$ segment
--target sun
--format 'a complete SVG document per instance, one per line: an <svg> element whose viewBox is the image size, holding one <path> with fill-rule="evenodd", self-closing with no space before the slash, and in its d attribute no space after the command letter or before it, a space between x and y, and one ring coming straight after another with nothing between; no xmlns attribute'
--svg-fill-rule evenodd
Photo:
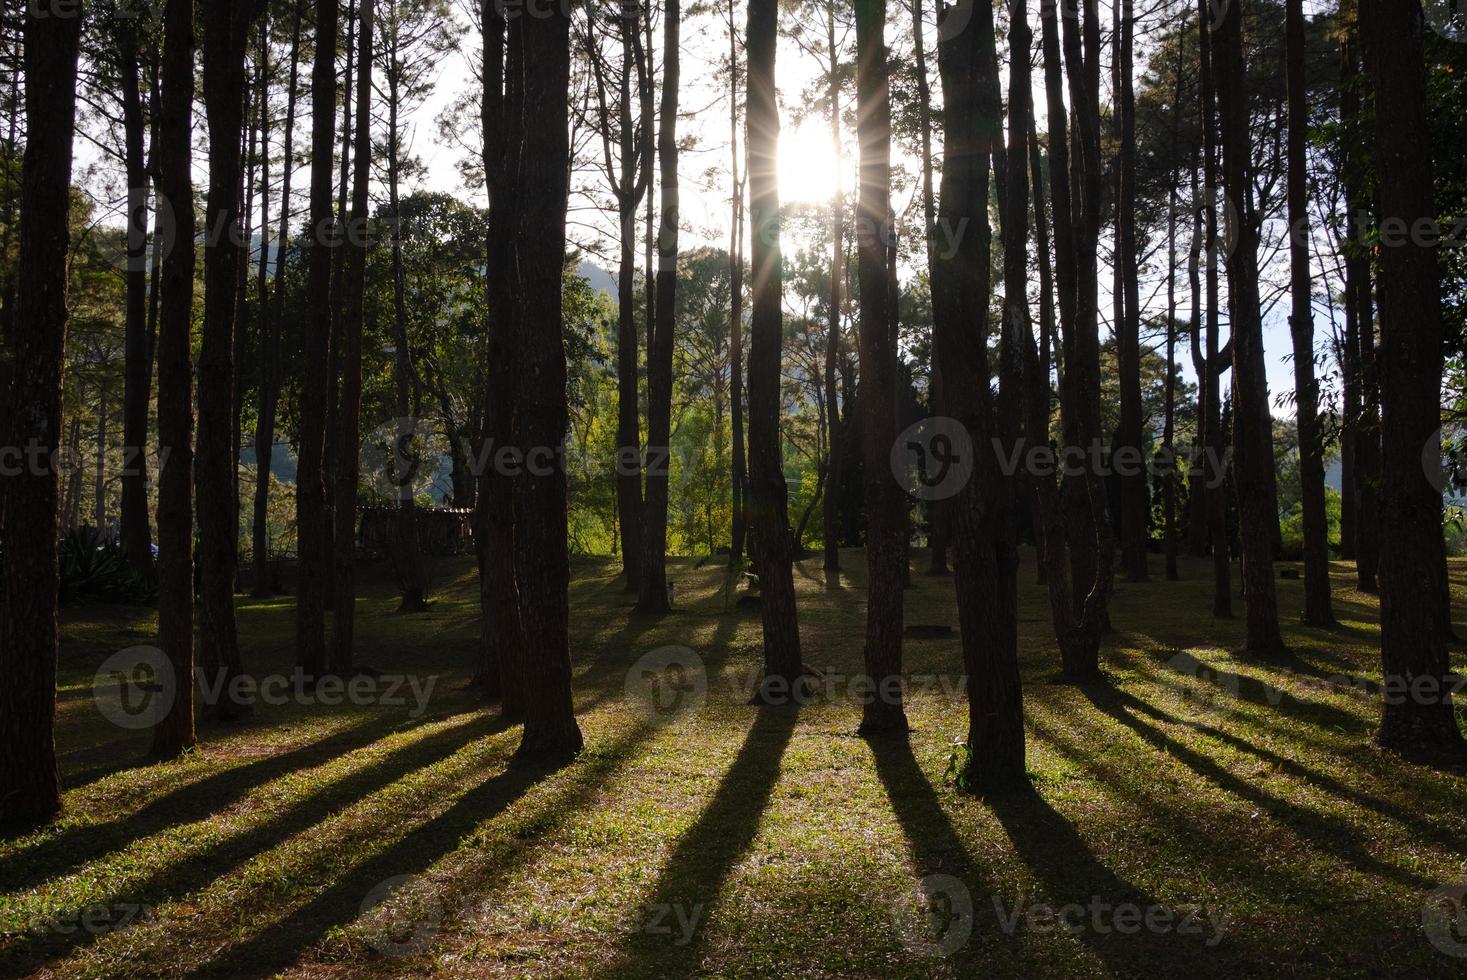
<svg viewBox="0 0 1467 980"><path fill-rule="evenodd" d="M781 131L778 166L780 199L782 203L816 203L830 200L835 189L836 175L836 159L828 128L812 117L799 125L788 125ZM843 157L840 164L840 185L843 191L851 187L850 171L855 161Z"/></svg>

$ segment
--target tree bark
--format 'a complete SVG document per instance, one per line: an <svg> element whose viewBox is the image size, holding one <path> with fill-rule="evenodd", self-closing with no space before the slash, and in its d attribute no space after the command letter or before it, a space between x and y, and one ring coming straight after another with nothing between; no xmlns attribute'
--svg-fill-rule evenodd
<svg viewBox="0 0 1467 980"><path fill-rule="evenodd" d="M244 56L255 7L229 0L203 0L203 90L210 140L209 186L206 207L204 327L198 365L198 421L196 479L202 607L200 661L210 685L222 682L223 698L205 706L206 716L228 721L248 712L250 705L232 695L230 679L242 672L234 604L235 569L237 564L238 512L234 486L238 468L234 450L234 349L239 281L241 144L243 120Z"/></svg>
<svg viewBox="0 0 1467 980"><path fill-rule="evenodd" d="M680 209L678 166L677 119L680 76L680 0L664 0L664 72L661 95L658 159L663 200L658 239L659 264L656 280L657 294L655 332L649 340L648 381L648 449L645 508L642 529L642 554L637 611L657 615L670 610L667 576L667 533L671 455L670 448Z"/></svg>
<svg viewBox="0 0 1467 980"><path fill-rule="evenodd" d="M160 101L155 121L160 222L156 234L169 240L160 275L157 353L160 474L158 510L159 560L159 644L173 672L174 699L167 713L155 724L151 753L158 758L175 758L196 744L194 708L194 582L192 493L193 485L193 419L191 344L196 253L191 141L194 87L194 0L168 0L165 11ZM161 216L172 216L165 227Z"/></svg>
<svg viewBox="0 0 1467 980"><path fill-rule="evenodd" d="M52 462L61 432L62 369L68 320L69 221L77 67L81 18L52 16L33 7L27 10L24 29L25 91L27 138L23 163L16 302L7 340L14 365L5 417L6 445L24 448L33 462L3 481L7 555L0 615L0 743L0 824L24 829L49 822L61 813L61 804L53 729L58 649L58 475Z"/></svg>
<svg viewBox="0 0 1467 980"><path fill-rule="evenodd" d="M257 482L254 499L253 546L255 569L253 593L257 596L270 596L273 592L270 570L268 510L280 375L280 333L284 323L285 275L289 235L290 209L294 156L294 131L301 30L304 0L297 0L295 7L285 124L281 203L272 299L274 304L267 314L265 306L267 290L261 289L260 373L255 440ZM262 253L262 271L267 256Z"/></svg>
<svg viewBox="0 0 1467 980"><path fill-rule="evenodd" d="M860 180L856 228L860 299L859 333L860 409L862 419L863 473L868 573L867 615L864 654L866 675L872 687L865 700L860 731L863 735L904 734L908 729L901 689L905 546L901 488L890 476L888 461L897 435L895 413L895 349L890 328L895 317L887 267L887 243L893 231L890 223L891 111L885 31L886 0L856 0L857 83L857 126ZM835 54L832 49L832 89L837 88Z"/></svg>
<svg viewBox="0 0 1467 980"><path fill-rule="evenodd" d="M1465 749L1452 704L1448 625L1439 608L1446 589L1441 493L1423 465L1425 454L1439 455L1442 371L1441 283L1434 243L1383 236L1379 253L1382 343L1380 388L1383 448L1380 506L1381 653L1384 684L1377 743L1407 756L1430 757L1442 752L1459 761ZM1381 215L1413 228L1436 219L1425 69L1423 12L1419 4L1405 0L1362 0L1363 32L1376 93L1376 157Z"/></svg>
<svg viewBox="0 0 1467 980"><path fill-rule="evenodd" d="M843 283L846 272L844 202L840 181L843 167L841 145L841 81L838 66L835 8L833 4L827 7L827 40L829 56L828 95L830 102L829 119L834 157L833 172L834 189L831 197L832 249L830 293L830 312L824 368L824 394L826 405L828 451L824 476L823 505L824 571L838 576L840 568L839 527L839 488L841 477L841 431L838 392L836 382L836 363L839 353L843 304Z"/></svg>
<svg viewBox="0 0 1467 980"><path fill-rule="evenodd" d="M1319 392L1314 373L1314 342L1307 183L1308 112L1305 73L1305 25L1302 0L1287 0L1286 61L1288 116L1287 159L1287 193L1290 228L1291 308L1290 324L1293 343L1296 411L1303 516L1305 604L1302 621L1311 626L1328 627L1336 625L1331 603L1328 528L1325 495L1322 433L1318 421Z"/></svg>
<svg viewBox="0 0 1467 980"><path fill-rule="evenodd" d="M732 439L732 467L731 566L741 563L744 556L747 527L746 496L747 472L743 376L744 246L743 242L745 222L744 187L739 164L739 102L738 39L733 0L729 0L727 10L729 33L729 62L730 138L732 169L732 238L730 250L730 392Z"/></svg>
<svg viewBox="0 0 1467 980"><path fill-rule="evenodd" d="M372 141L371 126L371 101L373 89L374 0L358 0L356 77L357 95L352 171L351 206L342 271L341 315L332 342L340 357L340 386L335 441L333 565L333 628L328 668L336 676L346 676L354 670L356 521L359 468L360 420L362 396L362 341L364 326L365 274L368 243Z"/></svg>
<svg viewBox="0 0 1467 980"><path fill-rule="evenodd" d="M516 18L510 35L523 49L523 113L515 195L518 200L514 242L518 284L516 409L513 419L513 442L531 458L514 485L515 548L520 590L520 615L524 631L523 663L524 729L516 759L523 762L560 762L578 753L584 741L574 715L569 642L567 519L567 481L562 450L568 419L562 297L570 155L568 117L570 70L570 11L563 10L542 18Z"/></svg>
<svg viewBox="0 0 1467 980"><path fill-rule="evenodd" d="M783 472L781 434L782 280L777 156L780 126L775 81L778 11L777 0L752 0L748 3L747 54L747 114L752 242L753 304L748 372L750 481L747 488L755 566L761 584L765 679L760 695L764 701L783 700L799 680L802 665L787 513L787 487Z"/></svg>
<svg viewBox="0 0 1467 980"><path fill-rule="evenodd" d="M1133 51L1134 18L1132 0L1118 0L1121 31L1117 44L1120 85L1120 173L1117 215L1118 245L1118 271L1123 282L1124 314L1116 325L1120 402L1120 425L1115 453L1130 456L1119 464L1121 496L1121 543L1122 565L1130 582L1149 581L1148 556L1150 502L1142 453L1143 429L1140 370L1141 366L1139 276L1136 235L1137 159Z"/></svg>
<svg viewBox="0 0 1467 980"><path fill-rule="evenodd" d="M1236 488L1239 502L1247 626L1246 653L1258 657L1277 656L1285 651L1279 625L1273 559L1278 516L1272 504L1274 459L1258 285L1259 229L1248 172L1251 157L1241 5L1232 3L1223 12L1211 39L1217 104L1221 123L1224 189L1235 212L1233 246L1227 261L1233 328L1234 411L1233 422Z"/></svg>
<svg viewBox="0 0 1467 980"><path fill-rule="evenodd" d="M124 343L123 464L121 476L121 539L129 563L138 574L150 575L153 569L152 544L148 497L147 442L152 370L147 321L148 265L148 205L150 177L145 145L146 127L142 101L136 21L119 23L116 33L128 190L127 256Z"/></svg>

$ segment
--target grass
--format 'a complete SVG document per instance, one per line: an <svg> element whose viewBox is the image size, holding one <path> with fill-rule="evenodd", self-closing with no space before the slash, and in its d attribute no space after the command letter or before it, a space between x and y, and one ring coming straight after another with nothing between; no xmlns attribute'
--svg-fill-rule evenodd
<svg viewBox="0 0 1467 980"><path fill-rule="evenodd" d="M147 612L90 607L65 612L58 733L67 816L50 830L0 842L0 975L87 976L938 976L1455 976L1467 969L1467 944L1422 926L1430 894L1467 878L1467 777L1411 766L1372 748L1378 633L1375 600L1353 591L1347 565L1335 566L1336 631L1285 624L1292 657L1268 664L1237 659L1242 622L1210 620L1209 568L1183 561L1184 582L1118 587L1102 686L1061 685L1045 599L1026 554L1020 615L1032 791L981 800L958 793L942 778L966 719L956 635L908 641L910 741L860 741L845 679L859 674L864 608L860 552L847 553L841 580L827 584L816 557L797 570L806 662L827 672L824 696L800 711L748 707L746 686L760 664L758 612L727 609L722 568L681 563L673 570L680 611L659 621L634 617L608 562L578 562L572 593L577 705L588 749L573 765L538 773L506 766L518 738L467 692L478 628L472 563L442 561L431 611L399 616L389 586L371 578L359 608L360 661L385 672L438 678L425 706L262 704L248 725L204 728L202 748L176 763L143 765L147 734L114 728L96 708L92 679L110 653L152 640L156 624ZM291 671L292 600L239 600L246 664L259 676ZM627 688L640 657L670 645L692 650L705 673L653 674L681 706L662 713ZM951 581L914 575L908 624L957 627ZM1279 582L1286 619L1303 606L1300 582ZM1453 565L1454 587L1467 589L1467 565Z"/></svg>

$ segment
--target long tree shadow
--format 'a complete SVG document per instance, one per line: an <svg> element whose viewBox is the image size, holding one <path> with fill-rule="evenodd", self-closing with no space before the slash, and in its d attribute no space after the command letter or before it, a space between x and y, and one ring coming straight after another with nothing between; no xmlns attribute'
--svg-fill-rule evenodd
<svg viewBox="0 0 1467 980"><path fill-rule="evenodd" d="M503 731L507 726L495 720L480 717L395 750L377 764L365 768L279 812L245 832L226 840L188 861L166 866L144 879L107 898L113 904L149 907L203 887L259 854L300 833L306 832L334 813L409 774L437 763L474 741ZM5 962L26 971L106 935L106 931L76 930L68 934L49 930L32 937L30 941L2 951Z"/></svg>
<svg viewBox="0 0 1467 980"><path fill-rule="evenodd" d="M715 795L693 826L683 835L660 875L651 900L643 909L639 928L631 933L619 960L609 968L608 975L635 977L659 975L688 976L704 936L701 927L680 935L676 922L706 923L728 876L752 844L780 774L782 761L798 722L799 710L789 707L761 707L739 753L724 776Z"/></svg>
<svg viewBox="0 0 1467 980"><path fill-rule="evenodd" d="M1078 907L1080 913L1066 916L1073 934L1117 975L1185 976L1201 956L1214 960L1225 957L1243 967L1248 955L1233 945L1221 946L1227 930L1226 910L1204 909L1194 913L1163 903L1145 889L1120 877L1099 859L1072 824L1031 787L985 798L1022 860L1027 865L1046 894L1031 897L1057 911ZM1009 915L1018 915L1002 927L1007 931L1028 928L1031 898L1020 894L1009 897ZM1129 929L1122 926L1121 908L1139 908L1143 917L1150 911L1162 925Z"/></svg>
<svg viewBox="0 0 1467 980"><path fill-rule="evenodd" d="M60 875L169 828L201 820L237 802L255 788L288 773L343 755L372 743L403 726L400 718L371 718L345 730L276 755L237 765L184 785L149 802L127 817L98 825L73 825L48 836L34 847L8 858L1 886L6 891L20 891Z"/></svg>
<svg viewBox="0 0 1467 980"><path fill-rule="evenodd" d="M1461 846L1461 834L1452 829L1435 825L1421 813L1408 811L1389 801L1351 787L1330 775L1252 743L1245 739L1204 722L1179 718L1143 701L1126 691L1116 689L1114 693L1119 702L1129 709L1146 715L1155 721L1189 727L1234 749L1254 756L1307 784L1358 805L1405 826L1415 835L1453 849Z"/></svg>
<svg viewBox="0 0 1467 980"><path fill-rule="evenodd" d="M1086 690L1086 696L1097 709L1134 731L1143 741L1165 754L1179 760L1199 775L1235 796L1252 804L1365 873L1386 878L1413 890L1429 891L1437 885L1422 875L1383 861L1362 848L1352 829L1341 820L1269 794L1229 771L1217 762L1141 720L1125 703L1127 695L1112 688Z"/></svg>
<svg viewBox="0 0 1467 980"><path fill-rule="evenodd" d="M331 886L284 918L266 927L247 941L216 952L214 958L189 974L198 977L223 974L236 977L273 976L280 968L291 963L332 928L353 921L361 913L364 899L381 883L431 867L434 862L457 847L477 826L503 812L537 783L550 777L564 766L515 766L491 777L463 795L444 813L427 821L373 857L333 880Z"/></svg>

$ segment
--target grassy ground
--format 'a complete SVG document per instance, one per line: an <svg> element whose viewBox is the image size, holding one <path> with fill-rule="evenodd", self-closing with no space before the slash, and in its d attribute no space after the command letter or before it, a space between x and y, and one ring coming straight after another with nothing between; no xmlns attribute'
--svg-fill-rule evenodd
<svg viewBox="0 0 1467 980"><path fill-rule="evenodd" d="M58 734L68 815L55 829L0 843L0 975L365 977L437 973L456 976L1027 976L1464 975L1467 945L1423 915L1432 892L1467 878L1467 778L1405 765L1372 749L1377 634L1375 601L1351 590L1347 566L1336 566L1337 632L1286 626L1294 657L1268 664L1236 660L1242 623L1211 621L1207 567L1184 562L1184 582L1119 587L1105 660L1109 684L1088 689L1059 684L1045 598L1026 554L1021 631L1033 792L980 801L956 792L943 777L966 717L955 637L909 641L913 735L908 743L872 745L853 736L859 714L844 679L859 673L863 608L861 554L846 554L847 575L828 585L815 558L798 572L806 662L827 672L824 696L801 711L747 707L745 684L760 662L758 613L728 608L720 568L675 567L679 612L661 621L632 618L609 563L579 563L572 591L576 693L588 751L554 773L507 769L517 738L465 691L477 635L471 563L440 562L432 611L404 617L382 581L360 603L361 662L436 684L424 706L262 705L250 725L205 729L202 749L178 763L141 765L148 737L110 725L98 711L93 676L110 653L154 638L148 614L93 608L66 614ZM293 604L241 599L246 663L259 675L290 671ZM907 601L910 625L957 626L950 582L917 575ZM693 669L652 675L675 708L627 693L640 657L671 644ZM1281 581L1281 606L1292 621L1303 600L1299 582ZM1467 566L1453 566L1460 598Z"/></svg>

